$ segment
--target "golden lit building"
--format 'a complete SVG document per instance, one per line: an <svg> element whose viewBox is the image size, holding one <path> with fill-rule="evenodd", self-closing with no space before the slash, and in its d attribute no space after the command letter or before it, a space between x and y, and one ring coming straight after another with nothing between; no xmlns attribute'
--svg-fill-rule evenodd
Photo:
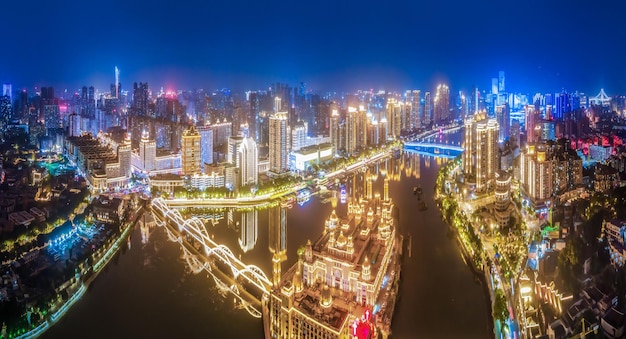
<svg viewBox="0 0 626 339"><path fill-rule="evenodd" d="M396 268L399 272L397 251L401 247L396 240L396 221L392 216L394 205L388 198L388 187L385 188L384 199L376 198L349 203L347 216L343 218L338 216L334 210L326 221L323 234L312 244L310 240L299 253L298 262L283 274L273 288L268 302L269 330L269 338L353 338L364 333L388 332L393 310L392 302L386 303L385 294L395 286ZM376 311L376 315L372 312L375 304L388 306ZM396 292L389 292L390 297Z"/></svg>
<svg viewBox="0 0 626 339"><path fill-rule="evenodd" d="M464 155L463 153L463 170L467 180L476 184L476 190L480 192L486 190L494 179L499 168L498 142L499 126L495 119L485 119L475 120L472 116L465 121Z"/></svg>
<svg viewBox="0 0 626 339"><path fill-rule="evenodd" d="M201 173L201 137L195 126L191 125L188 129L183 132L182 139L182 174L189 176L197 173Z"/></svg>

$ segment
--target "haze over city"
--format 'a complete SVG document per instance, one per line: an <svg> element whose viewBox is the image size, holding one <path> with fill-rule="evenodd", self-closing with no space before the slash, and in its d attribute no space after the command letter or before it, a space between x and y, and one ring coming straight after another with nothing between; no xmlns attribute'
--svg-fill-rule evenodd
<svg viewBox="0 0 626 339"><path fill-rule="evenodd" d="M348 91L367 88L394 90L409 88L431 88L440 82L448 82L456 89L484 88L489 86L489 75L505 69L509 78L508 88L516 92L579 91L594 93L604 87L609 94L626 92L623 81L626 65L624 61L626 32L622 22L626 4L620 1L599 1L579 3L568 1L403 1L381 2L364 1L270 2L236 1L211 2L158 0L147 3L114 0L95 4L72 1L9 1L3 4L3 19L0 23L5 49L0 55L0 79L18 88L51 85L72 91L86 84L105 90L110 82L112 66L120 67L122 84L147 80L154 88L228 88L239 90L265 88L272 82L307 83L309 89L323 91Z"/></svg>

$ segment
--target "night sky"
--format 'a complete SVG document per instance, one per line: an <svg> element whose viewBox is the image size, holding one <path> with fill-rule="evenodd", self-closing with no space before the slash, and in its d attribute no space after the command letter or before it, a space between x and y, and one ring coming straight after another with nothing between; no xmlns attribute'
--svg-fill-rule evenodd
<svg viewBox="0 0 626 339"><path fill-rule="evenodd" d="M90 1L22 1L2 1L0 27L4 47L0 53L0 82L13 83L15 88L48 85L73 90L83 85L93 85L105 91L112 81L114 65L120 67L122 87L129 89L134 81L148 81L152 89L230 88L236 90L265 88L273 82L307 83L307 88L317 91L367 89L403 90L408 88L431 89L440 81L448 81L453 90L468 89L475 85L487 90L499 70L505 70L507 90L523 92L577 90L595 95L602 86L609 95L626 94L626 0L565 0L383 1L378 2L335 0L307 1L198 1L180 0L124 1L120 0Z"/></svg>

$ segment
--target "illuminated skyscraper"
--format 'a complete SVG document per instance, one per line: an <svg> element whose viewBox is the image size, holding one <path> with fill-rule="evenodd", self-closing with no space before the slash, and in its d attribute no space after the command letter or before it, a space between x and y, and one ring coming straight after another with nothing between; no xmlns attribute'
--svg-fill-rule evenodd
<svg viewBox="0 0 626 339"><path fill-rule="evenodd" d="M3 90L0 96L8 96L10 100L11 103L13 103L13 97L12 84L8 83L4 83L6 84L3 84Z"/></svg>
<svg viewBox="0 0 626 339"><path fill-rule="evenodd" d="M465 120L465 131L463 163L463 170L467 180L470 182L475 181L477 191L481 192L487 189L493 179L499 167L498 146L499 125L495 119L484 119L477 121L472 117Z"/></svg>
<svg viewBox="0 0 626 339"><path fill-rule="evenodd" d="M239 168L240 163L240 159L238 158L239 146L240 146L244 139L242 136L232 136L228 138L227 161L229 163Z"/></svg>
<svg viewBox="0 0 626 339"><path fill-rule="evenodd" d="M213 162L213 130L210 126L206 125L204 126L199 126L197 129L201 139L201 168L204 169L206 164L212 164Z"/></svg>
<svg viewBox="0 0 626 339"><path fill-rule="evenodd" d="M520 164L520 182L522 189L532 202L535 207L550 199L552 192L552 172L553 174L552 163L548 157L548 150L545 144L529 144L521 151Z"/></svg>
<svg viewBox="0 0 626 339"><path fill-rule="evenodd" d="M279 112L270 117L269 124L269 163L271 172L278 174L286 172L288 168L289 138L287 122L287 112Z"/></svg>
<svg viewBox="0 0 626 339"><path fill-rule="evenodd" d="M339 149L340 147L340 140L339 129L340 117L338 111L335 109L333 109L332 112L330 119L330 141L336 154Z"/></svg>
<svg viewBox="0 0 626 339"><path fill-rule="evenodd" d="M450 105L449 87L444 84L440 84L437 88L436 94L433 102L434 112L434 123L439 124L445 122L449 118L450 114L449 103Z"/></svg>
<svg viewBox="0 0 626 339"><path fill-rule="evenodd" d="M346 136L345 149L346 153L351 154L355 152L358 146L357 141L357 110L353 107L349 107L347 112L345 121L346 127Z"/></svg>
<svg viewBox="0 0 626 339"><path fill-rule="evenodd" d="M143 131L139 146L139 152L141 164L143 171L148 172L152 171L156 169L156 142L150 139L148 131Z"/></svg>
<svg viewBox="0 0 626 339"><path fill-rule="evenodd" d="M305 146L306 146L306 139L307 129L305 123L299 120L292 129L291 134L292 141L291 142L292 147L291 151L296 151Z"/></svg>
<svg viewBox="0 0 626 339"><path fill-rule="evenodd" d="M424 101L424 118L423 120L425 125L429 125L429 124L433 123L433 116L432 112L433 110L433 106L432 97L430 92L425 92Z"/></svg>
<svg viewBox="0 0 626 339"><path fill-rule="evenodd" d="M386 107L387 111L386 118L388 125L388 133L387 137L391 139L396 139L400 137L402 126L402 119L403 103L398 101L394 98L388 98Z"/></svg>
<svg viewBox="0 0 626 339"><path fill-rule="evenodd" d="M141 116L148 116L148 95L149 97L148 88L148 83L141 83L137 84L135 81L133 89L133 100L132 104L131 109L134 115Z"/></svg>
<svg viewBox="0 0 626 339"><path fill-rule="evenodd" d="M254 139L248 137L243 139L238 148L238 156L239 162L238 166L241 177L241 185L256 185L258 181L258 152L257 145Z"/></svg>
<svg viewBox="0 0 626 339"><path fill-rule="evenodd" d="M201 171L201 137L196 128L193 125L183 132L182 139L182 171L183 175L190 176L194 174L199 174Z"/></svg>
<svg viewBox="0 0 626 339"><path fill-rule="evenodd" d="M506 92L505 83L505 72L503 71L499 71L498 86L498 90L501 94L502 93Z"/></svg>
<svg viewBox="0 0 626 339"><path fill-rule="evenodd" d="M496 106L496 119L500 128L499 137L499 141L503 141L509 138L510 130L510 109L508 103L504 103L503 105Z"/></svg>
<svg viewBox="0 0 626 339"><path fill-rule="evenodd" d="M118 159L120 166L120 175L130 179L131 173L131 158L132 154L131 149L131 143L130 136L127 135L121 144L118 145L117 149L117 153Z"/></svg>
<svg viewBox="0 0 626 339"><path fill-rule="evenodd" d="M47 130L54 129L62 127L62 122L60 118L60 113L59 106L55 104L50 104L48 105L44 105L44 112L45 126Z"/></svg>
<svg viewBox="0 0 626 339"><path fill-rule="evenodd" d="M525 116L526 122L525 120L526 142L529 143L534 143L536 139L535 135L535 131L537 115L534 105L526 105L525 110Z"/></svg>

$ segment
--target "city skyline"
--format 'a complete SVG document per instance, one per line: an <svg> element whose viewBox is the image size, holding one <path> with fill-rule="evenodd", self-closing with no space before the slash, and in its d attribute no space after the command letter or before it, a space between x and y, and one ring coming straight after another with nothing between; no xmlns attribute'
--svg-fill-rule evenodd
<svg viewBox="0 0 626 339"><path fill-rule="evenodd" d="M619 26L619 13L624 13L626 4L601 1L589 8L562 1L546 3L489 3L485 1L433 3L397 3L383 5L365 2L326 2L311 4L241 2L237 3L199 4L183 1L174 6L164 1L153 1L151 5L111 2L96 8L69 1L62 3L37 3L34 9L27 3L8 3L4 5L6 20L0 26L6 34L5 44L12 47L0 55L0 82L14 84L15 88L50 85L71 91L85 84L105 89L112 81L112 68L118 65L123 88L128 89L133 82L146 81L155 88L228 88L239 90L263 88L276 81L291 83L305 82L311 90L346 91L368 88L400 91L407 88L434 88L440 82L454 84L454 89L489 88L490 78L500 70L507 71L509 91L528 93L565 90L595 93L602 87L610 94L625 93L626 87L621 80L626 71L626 64L619 60L624 48L614 42L626 38L626 29ZM20 19L26 12L36 25L22 25Z"/></svg>

